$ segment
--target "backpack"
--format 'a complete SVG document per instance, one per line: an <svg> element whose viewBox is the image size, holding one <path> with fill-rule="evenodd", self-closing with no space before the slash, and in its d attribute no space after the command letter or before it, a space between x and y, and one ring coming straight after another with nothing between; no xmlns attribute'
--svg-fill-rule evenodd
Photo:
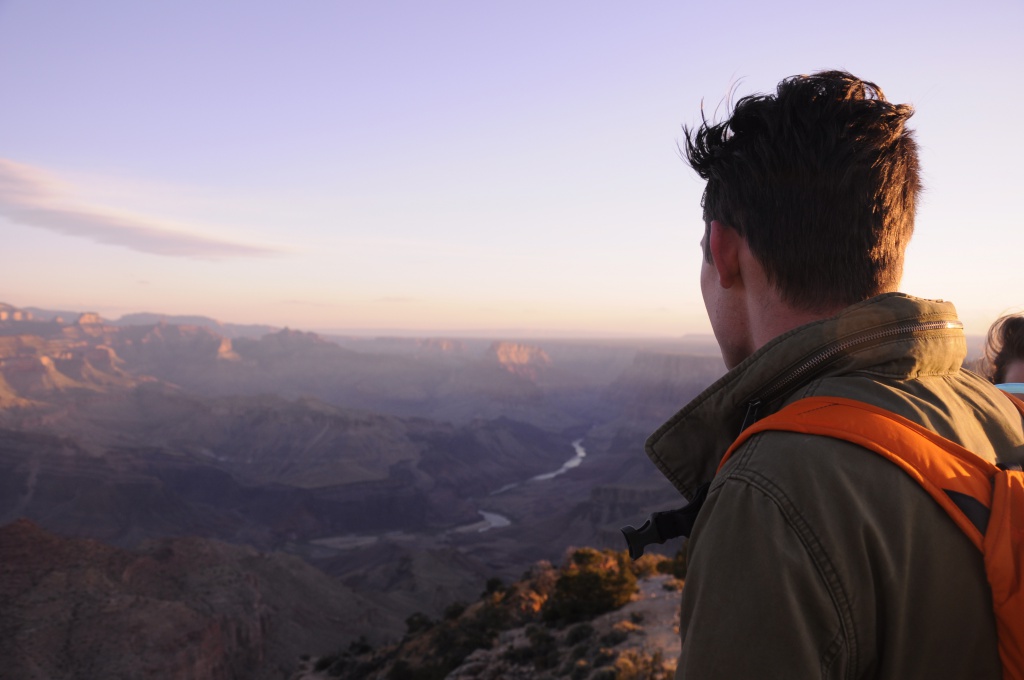
<svg viewBox="0 0 1024 680"><path fill-rule="evenodd" d="M851 442L879 454L900 467L924 488L982 553L993 601L1004 680L1024 680L1024 474L1019 465L1005 466L989 463L962 447L909 420L887 410L854 400L828 397L807 397L795 402L753 424L742 432L723 457L719 469L739 446L752 435L767 430L780 430L827 436ZM1024 417L1024 401L1009 397Z"/></svg>

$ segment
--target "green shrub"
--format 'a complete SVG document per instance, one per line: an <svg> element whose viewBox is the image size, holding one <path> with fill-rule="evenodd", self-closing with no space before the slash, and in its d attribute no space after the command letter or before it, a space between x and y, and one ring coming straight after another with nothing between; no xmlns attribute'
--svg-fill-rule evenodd
<svg viewBox="0 0 1024 680"><path fill-rule="evenodd" d="M530 646L513 646L505 650L502 655L502 659L514 665L524 665L530 663L533 657L533 652Z"/></svg>
<svg viewBox="0 0 1024 680"><path fill-rule="evenodd" d="M463 614L467 607L467 605L463 602L457 601L448 605L443 612L443 618L446 620L452 620L456 619Z"/></svg>
<svg viewBox="0 0 1024 680"><path fill-rule="evenodd" d="M617 680L671 680L674 674L665 667L663 656L660 650L650 654L640 651L629 650L623 653L616 660L614 666Z"/></svg>
<svg viewBox="0 0 1024 680"><path fill-rule="evenodd" d="M663 555L651 554L646 554L631 563L632 569L635 575L639 578L644 578L652 576L658 573L666 573L660 570L666 568L661 565L671 565L671 560Z"/></svg>
<svg viewBox="0 0 1024 680"><path fill-rule="evenodd" d="M566 643L571 646L579 643L591 637L594 632L594 628L589 622L584 622L576 625L569 629L565 639Z"/></svg>
<svg viewBox="0 0 1024 680"><path fill-rule="evenodd" d="M415 612L405 620L408 635L414 635L430 629L434 626L434 621L422 612Z"/></svg>
<svg viewBox="0 0 1024 680"><path fill-rule="evenodd" d="M581 642L573 647L569 654L569 658L573 661L581 659L589 653L590 649L590 645L585 642Z"/></svg>
<svg viewBox="0 0 1024 680"><path fill-rule="evenodd" d="M343 656L334 661L327 670L327 674L334 677L341 677L349 667L351 662L351 657L345 657Z"/></svg>
<svg viewBox="0 0 1024 680"><path fill-rule="evenodd" d="M398 660L393 665L388 675L388 680L442 680L447 675L447 671L436 665L430 665L414 668L409 664L403 660Z"/></svg>
<svg viewBox="0 0 1024 680"><path fill-rule="evenodd" d="M680 591L683 587L684 582L681 580L673 576L673 577L665 581L662 585L662 589L671 592L676 591Z"/></svg>
<svg viewBox="0 0 1024 680"><path fill-rule="evenodd" d="M439 627L433 640L435 653L442 661L442 665L449 670L454 669L471 653L477 649L490 647L494 636L493 632L480 627L475 621L459 621L457 625L452 623L447 623Z"/></svg>
<svg viewBox="0 0 1024 680"><path fill-rule="evenodd" d="M501 578L493 577L488 579L485 585L485 589L481 596L482 597L496 593L504 592L506 590L506 586Z"/></svg>
<svg viewBox="0 0 1024 680"><path fill-rule="evenodd" d="M552 594L544 605L542 616L545 621L557 623L572 623L589 619L625 605L637 590L636 577L632 570L627 553L608 550L600 551L590 548L583 548L573 552L567 564L560 572Z"/></svg>
<svg viewBox="0 0 1024 680"><path fill-rule="evenodd" d="M354 656L366 654L372 652L373 648L368 642L365 635L360 635L357 639L351 642L347 650L347 654Z"/></svg>
<svg viewBox="0 0 1024 680"><path fill-rule="evenodd" d="M555 636L542 627L530 624L525 630L529 645L510 648L504 653L503 658L512 663L519 665L530 663L537 669L546 669L554 667L558 663L559 657Z"/></svg>
<svg viewBox="0 0 1024 680"><path fill-rule="evenodd" d="M591 666L586 660L580 659L573 665L570 677L573 680L585 680L590 674Z"/></svg>
<svg viewBox="0 0 1024 680"><path fill-rule="evenodd" d="M687 544L685 541L671 561L672 569L671 573L678 579L685 579L687 570L688 557L687 556Z"/></svg>
<svg viewBox="0 0 1024 680"><path fill-rule="evenodd" d="M511 617L507 608L501 606L501 599L486 602L476 613L475 621L477 626L493 634L506 629L509 625Z"/></svg>
<svg viewBox="0 0 1024 680"><path fill-rule="evenodd" d="M613 649L606 647L601 647L598 651L594 658L593 665L599 667L608 665L614 662L618 657L618 653Z"/></svg>
<svg viewBox="0 0 1024 680"><path fill-rule="evenodd" d="M328 656L320 657L314 666L314 671L325 671L335 663L340 658L336 655L330 655Z"/></svg>
<svg viewBox="0 0 1024 680"><path fill-rule="evenodd" d="M617 629L612 629L600 638L600 643L605 646L610 647L614 647L627 639L628 634L625 630Z"/></svg>

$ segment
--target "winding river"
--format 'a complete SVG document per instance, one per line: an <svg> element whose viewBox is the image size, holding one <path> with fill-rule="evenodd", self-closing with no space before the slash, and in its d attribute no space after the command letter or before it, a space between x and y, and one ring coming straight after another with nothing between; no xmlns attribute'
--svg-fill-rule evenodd
<svg viewBox="0 0 1024 680"><path fill-rule="evenodd" d="M489 494L491 496L497 495L521 485L539 481L548 481L572 469L579 467L586 456L586 452L582 444L582 438L571 442L575 454L558 469L554 471L533 476L525 482L508 484ZM479 532L487 531L492 528L498 528L511 525L511 520L501 515L482 511L478 511L484 518L484 522L469 525Z"/></svg>
<svg viewBox="0 0 1024 680"><path fill-rule="evenodd" d="M583 439L579 439L572 442L572 446L574 450L574 455L558 469L552 472L539 474L522 483L514 483L508 484L488 494L491 496L497 495L526 483L537 481L546 481L554 478L570 470L580 466L586 456L586 452L582 444Z"/></svg>
<svg viewBox="0 0 1024 680"><path fill-rule="evenodd" d="M572 446L575 452L574 456L565 463L557 470L532 477L529 481L544 481L552 479L570 470L580 466L586 456L586 452L582 445L582 438L572 442Z"/></svg>
<svg viewBox="0 0 1024 680"><path fill-rule="evenodd" d="M572 442L574 455L559 468L551 472L536 475L523 482L508 484L489 494L491 496L497 495L522 485L550 480L570 470L580 466L587 454L582 444L583 440L579 439ZM510 526L512 522L505 516L488 511L478 510L482 520L450 529L445 534L458 533L484 532L492 529ZM359 536L350 535L315 540L311 543L339 550L343 550L370 545L380 540L381 536ZM403 531L385 533L384 537L394 540L412 540L412 536Z"/></svg>

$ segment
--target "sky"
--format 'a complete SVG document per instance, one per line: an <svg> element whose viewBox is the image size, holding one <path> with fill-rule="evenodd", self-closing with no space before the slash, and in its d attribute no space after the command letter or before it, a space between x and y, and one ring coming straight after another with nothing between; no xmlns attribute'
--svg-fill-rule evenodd
<svg viewBox="0 0 1024 680"><path fill-rule="evenodd" d="M0 303L100 313L111 320L130 312L207 315L223 321L353 333L664 337L710 332L699 291L702 183L679 158L680 129L716 112L728 96L771 91L784 76L840 67L879 84L890 100L912 104L926 187L901 289L909 294L954 301L969 333L981 333L1001 313L1024 310L1021 288L1024 229L1018 202L1024 180L1023 2L756 2L448 1L236 0L176 2L0 0Z"/></svg>

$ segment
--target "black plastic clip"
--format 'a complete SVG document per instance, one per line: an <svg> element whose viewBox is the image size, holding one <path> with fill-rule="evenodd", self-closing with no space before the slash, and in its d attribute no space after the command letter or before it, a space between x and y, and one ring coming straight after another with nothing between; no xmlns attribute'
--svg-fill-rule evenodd
<svg viewBox="0 0 1024 680"><path fill-rule="evenodd" d="M655 512L651 514L643 525L638 529L631 526L622 527L621 530L627 543L629 554L632 560L639 559L644 553L646 546L653 544L662 544L671 539L683 536L689 537L701 507L704 503L710 483L702 484L696 491L693 500L685 506L675 510Z"/></svg>

